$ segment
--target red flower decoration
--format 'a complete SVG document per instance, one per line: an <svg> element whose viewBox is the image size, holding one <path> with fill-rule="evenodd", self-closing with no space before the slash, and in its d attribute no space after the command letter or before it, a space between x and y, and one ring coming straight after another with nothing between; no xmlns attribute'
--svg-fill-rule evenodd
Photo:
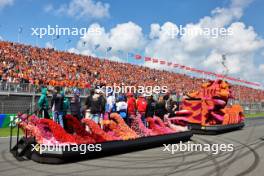
<svg viewBox="0 0 264 176"><path fill-rule="evenodd" d="M82 122L86 124L89 128L92 136L97 142L102 142L116 140L116 138L108 134L100 128L100 126L92 120L90 119L82 119Z"/></svg>

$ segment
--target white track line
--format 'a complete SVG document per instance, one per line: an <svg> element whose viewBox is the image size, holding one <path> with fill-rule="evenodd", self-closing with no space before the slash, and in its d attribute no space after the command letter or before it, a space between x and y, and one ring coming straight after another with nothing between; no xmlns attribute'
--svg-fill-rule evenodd
<svg viewBox="0 0 264 176"><path fill-rule="evenodd" d="M11 136L6 136L8 137L0 137L0 139L3 138L9 138ZM17 136L13 136L11 137L15 137ZM21 136L20 135L20 137L21 137Z"/></svg>

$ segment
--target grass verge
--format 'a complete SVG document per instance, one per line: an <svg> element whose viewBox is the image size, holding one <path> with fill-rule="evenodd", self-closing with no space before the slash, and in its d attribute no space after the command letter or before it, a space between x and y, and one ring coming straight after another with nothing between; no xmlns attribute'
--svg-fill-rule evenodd
<svg viewBox="0 0 264 176"><path fill-rule="evenodd" d="M253 114L245 114L245 117L248 118L262 117L264 117L264 113L255 113Z"/></svg>
<svg viewBox="0 0 264 176"><path fill-rule="evenodd" d="M0 137L6 137L10 136L10 128L0 128ZM17 128L14 128L13 131L13 136L16 136L17 132ZM20 134L20 135L24 133L22 132L21 128L19 132Z"/></svg>

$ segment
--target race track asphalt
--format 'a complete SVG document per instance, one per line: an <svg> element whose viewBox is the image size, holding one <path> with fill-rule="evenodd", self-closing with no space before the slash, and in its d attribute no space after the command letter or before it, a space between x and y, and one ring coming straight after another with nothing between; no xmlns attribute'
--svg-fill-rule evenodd
<svg viewBox="0 0 264 176"><path fill-rule="evenodd" d="M231 152L222 152L214 155L209 152L192 151L184 152L177 152L173 154L167 151L163 151L164 147L162 147L118 155L66 164L58 165L39 164L30 160L22 161L18 161L9 153L8 144L9 146L8 138L0 138L0 176L49 176L53 175L60 176L75 176L80 175L89 176L106 176L110 175L117 176L199 176L247 176L264 176L264 118L255 118L246 120L246 125L243 130L235 131L219 135L212 136L200 135L194 135L192 138L192 143L211 144L233 144L235 149Z"/></svg>

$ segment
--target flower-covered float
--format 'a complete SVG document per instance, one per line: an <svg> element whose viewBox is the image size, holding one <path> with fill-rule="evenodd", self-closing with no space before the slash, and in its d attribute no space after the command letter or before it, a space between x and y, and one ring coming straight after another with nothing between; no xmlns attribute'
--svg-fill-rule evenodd
<svg viewBox="0 0 264 176"><path fill-rule="evenodd" d="M176 113L177 117L169 119L171 122L177 124L188 123L193 132L209 134L214 134L239 129L244 126L244 116L242 107L237 104L232 105L227 101L232 98L232 93L229 85L226 81L222 80L215 80L202 84L201 89L198 91L187 94L187 97L183 99L181 107L182 110Z"/></svg>
<svg viewBox="0 0 264 176"><path fill-rule="evenodd" d="M94 157L99 157L111 154L128 152L158 146L170 142L176 142L189 140L192 134L187 128L177 128L177 126L162 121L159 117L147 118L149 126L145 127L142 122L140 116L131 116L131 127L129 127L121 117L116 113L112 113L108 119L97 124L93 120L85 118L81 122L71 115L66 115L64 119L65 129L51 119L41 119L34 115L19 115L20 121L18 125L23 131L25 135L13 149L17 151L22 145L23 154L26 154L26 157L38 162L45 163L60 163L82 159L88 159Z"/></svg>

